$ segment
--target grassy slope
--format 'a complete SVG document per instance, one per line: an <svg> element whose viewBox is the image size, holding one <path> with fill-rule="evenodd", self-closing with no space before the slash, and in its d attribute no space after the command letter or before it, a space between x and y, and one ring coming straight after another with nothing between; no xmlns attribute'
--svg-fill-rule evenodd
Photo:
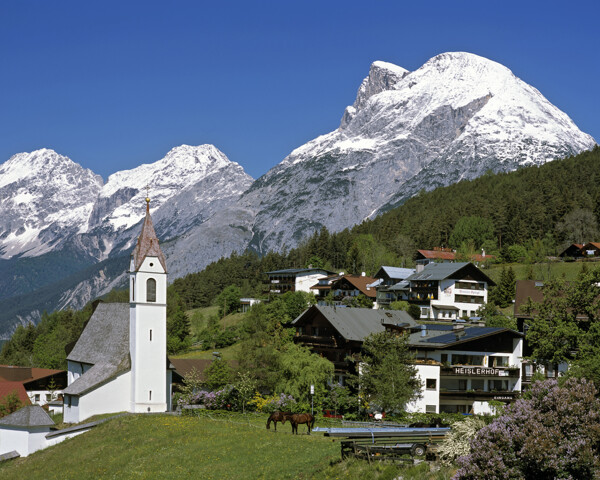
<svg viewBox="0 0 600 480"><path fill-rule="evenodd" d="M266 415L253 415L229 414L222 416L211 412L210 417L182 417L166 415L147 415L127 416L108 421L89 432L24 458L0 464L0 476L3 480L22 479L83 479L87 478L142 479L196 478L211 479L281 479L290 478L339 479L392 479L402 475L405 480L427 479L434 480L449 480L454 469L444 469L431 474L427 464L401 469L395 466L353 460L340 462L340 442L319 434L291 436L288 425L279 425L279 432L265 430Z"/></svg>
<svg viewBox="0 0 600 480"><path fill-rule="evenodd" d="M265 415L247 420L235 416L229 422L203 418L153 415L149 416L128 416L109 421L84 434L34 454L30 457L0 464L0 476L3 480L16 479L39 479L132 478L201 478L205 479L284 478L307 478L339 457L339 444L316 434L293 436L287 430L274 433L265 429Z"/></svg>
<svg viewBox="0 0 600 480"><path fill-rule="evenodd" d="M527 279L529 275L532 271L534 280L547 281L552 279L564 277L568 280L575 280L582 267L582 262L547 262L549 263L527 264L513 264L493 265L483 271L495 282L499 282L501 273L503 267L511 267L515 273L516 279ZM600 263L596 262L586 262L586 267L590 270L600 267Z"/></svg>

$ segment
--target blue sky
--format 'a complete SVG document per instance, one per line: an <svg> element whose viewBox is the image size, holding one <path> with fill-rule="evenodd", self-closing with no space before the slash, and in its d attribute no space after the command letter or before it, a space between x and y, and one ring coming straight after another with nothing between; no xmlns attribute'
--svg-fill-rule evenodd
<svg viewBox="0 0 600 480"><path fill-rule="evenodd" d="M581 129L600 141L599 61L597 23L600 12L600 2L455 1L404 2L400 0L354 1L175 1L54 1L3 0L0 4L0 163L15 153L50 147L106 178L110 173L161 159L168 150L180 144L214 144L256 179L297 147L338 127L345 106L353 103L358 87L374 60L384 60L414 71L434 55L449 51L467 51L501 62L570 116Z"/></svg>

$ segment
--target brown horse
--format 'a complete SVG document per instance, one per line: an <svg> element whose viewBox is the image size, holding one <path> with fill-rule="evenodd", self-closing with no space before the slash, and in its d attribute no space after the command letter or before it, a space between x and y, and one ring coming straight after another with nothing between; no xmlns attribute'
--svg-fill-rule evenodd
<svg viewBox="0 0 600 480"><path fill-rule="evenodd" d="M301 414L286 415L286 419L288 419L292 425L292 434L298 434L298 424L307 424L308 432L309 436L312 428L314 427L315 419L313 415L309 413L303 413Z"/></svg>
<svg viewBox="0 0 600 480"><path fill-rule="evenodd" d="M270 430L270 424L272 420L274 422L275 430L276 431L277 422L281 422L285 425L285 421L289 419L292 415L292 413L290 412L284 412L276 411L271 414L268 419L266 424L266 428Z"/></svg>

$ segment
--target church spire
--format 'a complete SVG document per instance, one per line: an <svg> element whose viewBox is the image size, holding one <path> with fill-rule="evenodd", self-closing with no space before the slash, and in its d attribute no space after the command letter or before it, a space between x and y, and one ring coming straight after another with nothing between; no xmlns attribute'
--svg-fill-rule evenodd
<svg viewBox="0 0 600 480"><path fill-rule="evenodd" d="M133 271L138 271L146 257L150 256L158 258L166 274L166 261L163 253L159 246L159 242L154 229L149 209L150 198L146 196L146 214L142 228L141 234L138 238L137 244L132 254L133 258Z"/></svg>

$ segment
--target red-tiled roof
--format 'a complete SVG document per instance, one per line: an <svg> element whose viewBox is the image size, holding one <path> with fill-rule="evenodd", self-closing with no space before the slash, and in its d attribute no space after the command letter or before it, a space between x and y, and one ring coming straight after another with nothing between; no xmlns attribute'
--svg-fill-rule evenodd
<svg viewBox="0 0 600 480"><path fill-rule="evenodd" d="M2 403L5 397L14 392L16 392L19 399L24 405L30 405L31 403L30 399L22 383L16 382L0 381L0 403Z"/></svg>
<svg viewBox="0 0 600 480"><path fill-rule="evenodd" d="M424 258L430 259L455 260L455 252L442 251L438 250L417 250Z"/></svg>
<svg viewBox="0 0 600 480"><path fill-rule="evenodd" d="M27 383L48 377L57 374L63 373L64 370L49 369L32 367L24 367L16 366L0 365L0 381Z"/></svg>
<svg viewBox="0 0 600 480"><path fill-rule="evenodd" d="M378 280L370 276L354 275L345 275L337 281L332 284L332 288L335 289L335 285L340 281L346 280L350 283L363 294L369 297L376 298L376 288L371 288L367 289L367 285L368 285Z"/></svg>

